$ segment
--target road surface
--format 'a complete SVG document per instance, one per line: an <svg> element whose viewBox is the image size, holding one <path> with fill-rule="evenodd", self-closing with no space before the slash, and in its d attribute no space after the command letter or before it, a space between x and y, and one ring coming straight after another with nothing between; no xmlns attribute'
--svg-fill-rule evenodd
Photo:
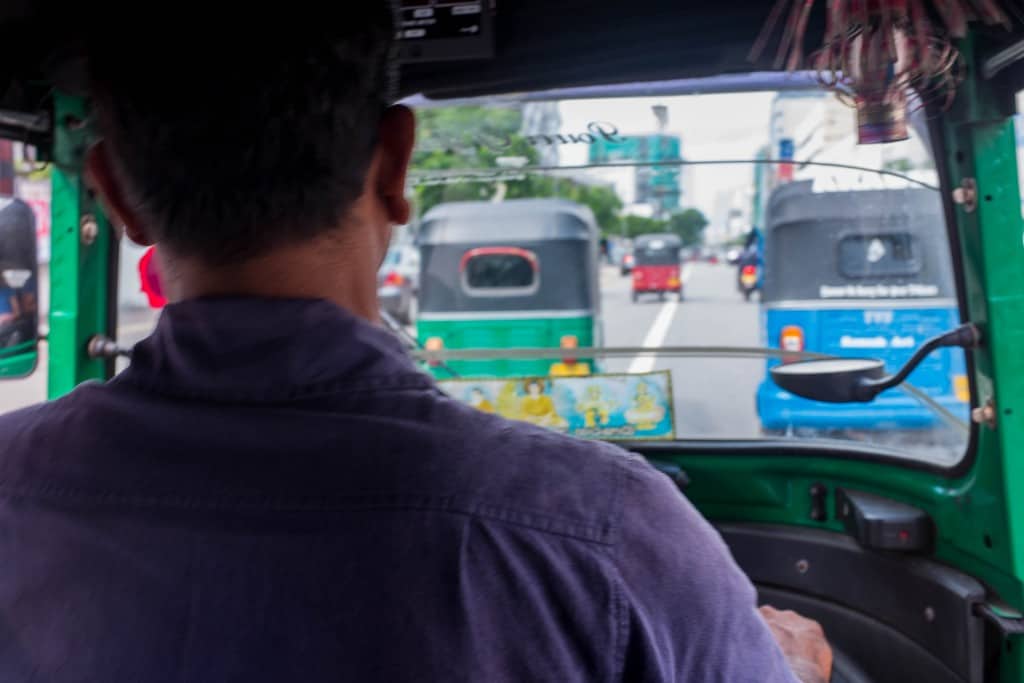
<svg viewBox="0 0 1024 683"><path fill-rule="evenodd" d="M683 266L684 300L680 303L670 294L663 303L654 294L632 303L630 278L618 276L618 270L602 272L602 297L606 345L611 347L726 346L760 346L758 326L759 317L757 301L745 302L735 286L735 269L729 266L696 263ZM639 372L670 369L674 388L677 436L688 438L752 438L761 434L755 406L755 391L764 374L764 361L760 359L714 358L642 357L606 360L603 367L609 372Z"/></svg>

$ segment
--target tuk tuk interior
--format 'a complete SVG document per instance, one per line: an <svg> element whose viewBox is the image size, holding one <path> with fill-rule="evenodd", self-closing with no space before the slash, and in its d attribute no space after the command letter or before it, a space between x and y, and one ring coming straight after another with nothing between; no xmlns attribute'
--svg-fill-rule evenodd
<svg viewBox="0 0 1024 683"><path fill-rule="evenodd" d="M971 322L980 331L981 345L961 352L970 420L959 416L961 440L954 459L936 460L915 452L913 444L731 436L626 442L676 480L702 512L714 522L765 602L794 609L821 622L837 653L835 681L1024 681L1024 556L1024 461L1012 456L1024 443L1024 408L1015 404L1024 393L1024 279L1019 275L1022 223L1015 154L1014 95L1024 84L1024 61L1019 60L1024 24L1014 17L1008 28L972 23L966 37L955 42L964 64L953 101L925 100L918 134L933 160L939 211L930 230L945 241L952 279L938 286L956 302L949 323ZM401 95L424 111L482 98L507 108L511 102L585 100L610 87L617 98L804 89L816 80L781 72L771 49L751 61L751 49L769 18L771 6L753 0L697 5L664 0L539 2L483 2L479 30L464 44L453 38L402 44ZM98 28L95 7L46 7L15 1L0 9L0 135L33 145L53 167L53 223L47 377L49 397L60 396L82 381L107 378L114 373L117 347L89 342L117 340L116 235L83 181L82 155L91 135L80 70L67 60L75 35ZM692 382L705 392L739 374L764 378L766 358L813 357L766 338L759 349L725 345L667 345L653 326L647 338L630 348L511 349L476 358L634 357L626 373L650 371L649 354L685 358L707 366L707 358L753 358L751 364ZM821 45L827 25L823 3L813 3L801 42L806 55ZM426 362L455 363L461 350L432 348L423 340ZM750 164L796 165L802 160L750 153ZM721 418L694 401L685 406L701 420ZM35 355L19 353L14 359L23 372L35 364ZM723 322L713 315L690 324L713 330ZM891 178L902 174L896 167L874 170ZM813 264L813 254L792 267ZM608 325L630 327L628 318Z"/></svg>

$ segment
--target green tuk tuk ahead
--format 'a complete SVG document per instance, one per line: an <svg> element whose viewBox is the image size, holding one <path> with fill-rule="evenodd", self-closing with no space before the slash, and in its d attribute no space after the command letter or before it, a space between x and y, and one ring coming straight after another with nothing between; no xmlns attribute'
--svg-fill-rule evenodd
<svg viewBox="0 0 1024 683"><path fill-rule="evenodd" d="M417 335L420 342L428 350L587 347L601 345L601 333L598 258L598 229L590 209L570 201L553 199L442 203L426 212L417 238L421 249L421 278ZM439 377L448 377L452 371L461 376L583 375L594 370L591 360L512 359L500 358L453 361L434 370Z"/></svg>

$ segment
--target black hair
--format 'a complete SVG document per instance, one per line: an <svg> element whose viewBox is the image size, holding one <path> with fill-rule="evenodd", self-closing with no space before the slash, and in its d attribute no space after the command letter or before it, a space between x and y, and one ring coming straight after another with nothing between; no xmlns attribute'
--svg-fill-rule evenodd
<svg viewBox="0 0 1024 683"><path fill-rule="evenodd" d="M394 29L391 4L383 0L360 0L339 26L307 27L300 35L283 29L259 33L247 28L244 43L224 34L184 35L165 28L163 37L149 34L126 43L121 33L116 40L95 41L88 49L89 78L97 124L110 152L112 164L128 198L156 239L174 252L217 264L241 261L283 245L304 241L342 225L347 211L363 189L381 115L393 96L391 57Z"/></svg>

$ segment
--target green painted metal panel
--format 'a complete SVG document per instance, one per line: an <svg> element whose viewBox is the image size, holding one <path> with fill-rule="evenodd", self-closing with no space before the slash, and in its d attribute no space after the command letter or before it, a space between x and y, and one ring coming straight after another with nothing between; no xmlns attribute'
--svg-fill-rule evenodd
<svg viewBox="0 0 1024 683"><path fill-rule="evenodd" d="M589 317L572 318L525 318L507 319L493 318L419 321L417 325L417 337L422 344L432 337L441 337L445 349L488 348L502 349L513 348L549 348L558 346L563 335L576 335L580 346L592 346L594 319ZM556 361L551 359L529 360L497 359L491 360L471 360L451 361L446 364L461 377L498 377L547 375L551 365ZM433 368L434 375L443 380L451 376L444 368Z"/></svg>
<svg viewBox="0 0 1024 683"><path fill-rule="evenodd" d="M95 334L108 334L110 322L107 302L110 288L111 228L95 198L85 185L83 176L84 156L91 137L85 101L57 93L55 97L54 170L52 176L51 216L52 234L51 238L48 391L49 398L55 398L68 392L81 382L93 379L104 379L108 373L108 363L88 357L87 341Z"/></svg>

